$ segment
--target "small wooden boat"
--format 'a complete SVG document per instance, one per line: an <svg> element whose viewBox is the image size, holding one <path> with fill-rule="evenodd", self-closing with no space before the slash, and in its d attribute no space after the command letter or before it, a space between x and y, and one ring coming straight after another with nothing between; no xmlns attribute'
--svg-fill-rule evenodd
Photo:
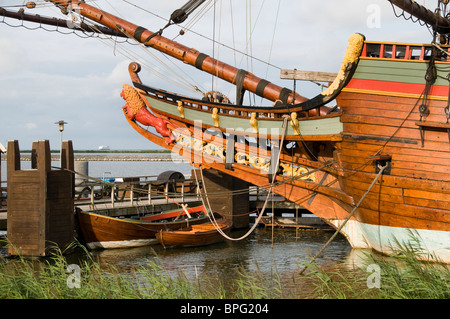
<svg viewBox="0 0 450 319"><path fill-rule="evenodd" d="M209 221L206 212L203 206L196 207L178 210L174 210L138 218L131 218L111 217L89 212L77 210L77 215L82 238L88 248L93 249L124 248L144 246L157 243L155 236L160 230L168 229L166 230L177 229L195 224L200 224Z"/></svg>
<svg viewBox="0 0 450 319"><path fill-rule="evenodd" d="M164 248L177 247L185 247L202 246L222 242L225 238L221 233L222 232L228 235L231 229L231 221L225 219L217 220L217 225L211 223L207 223L191 225L188 227L175 230L162 230L156 234L157 240L162 244ZM219 232L216 227L220 228L221 231Z"/></svg>

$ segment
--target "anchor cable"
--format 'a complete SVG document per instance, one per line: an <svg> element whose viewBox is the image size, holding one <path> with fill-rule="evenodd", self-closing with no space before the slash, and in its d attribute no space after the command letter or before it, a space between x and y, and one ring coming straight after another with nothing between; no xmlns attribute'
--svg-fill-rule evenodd
<svg viewBox="0 0 450 319"><path fill-rule="evenodd" d="M222 231L218 225L216 220L213 214L209 214L211 223L215 226L216 230L226 238L230 240L237 241L241 240L249 236L253 231L259 223L262 217L271 194L274 191L272 190L275 185L276 175L276 171L272 176L272 181L270 187L268 197L267 195L262 209L258 217L255 221L254 224L248 232L244 235L239 238L234 238L230 237ZM200 164L200 170L202 182L204 193L208 206L206 206L203 196L201 196L203 205L212 212L211 206L209 200L209 198L205 186L204 178L201 166ZM287 123L289 116L284 116L283 119L283 128L282 126L283 131L280 145L283 145L284 140L286 132ZM274 165L274 169L277 169L280 159L282 147L280 147L277 157L276 165ZM198 180L196 170L194 170L195 178L198 185Z"/></svg>
<svg viewBox="0 0 450 319"><path fill-rule="evenodd" d="M380 169L378 173L365 193L361 198L357 204L352 210L351 212L344 221L336 230L335 232L330 238L327 242L320 250L311 260L309 264L313 263L322 253L328 246L337 235L343 228L359 207L360 205L371 190L375 184L376 182L383 172L388 166L388 164L382 167L379 164L378 167ZM299 275L302 275L307 268L308 268L308 264L300 271Z"/></svg>

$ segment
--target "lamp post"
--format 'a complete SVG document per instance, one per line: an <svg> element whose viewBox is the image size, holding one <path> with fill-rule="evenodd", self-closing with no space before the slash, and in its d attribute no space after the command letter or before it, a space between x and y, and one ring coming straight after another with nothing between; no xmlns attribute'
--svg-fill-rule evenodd
<svg viewBox="0 0 450 319"><path fill-rule="evenodd" d="M64 124L69 124L63 120L60 120L60 121L53 123L59 125L60 137L60 166L62 169L62 133L64 129Z"/></svg>

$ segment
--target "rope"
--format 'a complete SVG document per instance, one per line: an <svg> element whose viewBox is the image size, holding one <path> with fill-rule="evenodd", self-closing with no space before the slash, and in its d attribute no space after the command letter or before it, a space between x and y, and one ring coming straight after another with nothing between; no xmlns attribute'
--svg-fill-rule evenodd
<svg viewBox="0 0 450 319"><path fill-rule="evenodd" d="M224 237L230 240L234 241L238 241L244 239L250 235L254 230L259 223L264 213L269 197L270 196L267 196L264 204L260 214L259 214L257 219L256 219L254 224L248 232L244 235L238 238L233 238L224 233L220 227L219 227L216 219L215 218L214 214L208 214L210 221L214 226L217 231ZM207 208L207 210L212 212L211 207L207 193L205 187L204 179L203 174L201 174L201 177L206 200L207 200L207 205L202 195L201 197L202 203L205 208ZM194 175L195 173L197 183L198 183L197 174L196 175L196 170L194 170ZM202 173L202 168L200 171Z"/></svg>
<svg viewBox="0 0 450 319"><path fill-rule="evenodd" d="M384 165L386 166L381 167L380 165L378 166L380 170L365 193L351 212L329 240L311 260L310 263L313 263L322 253L342 229L346 224L348 221L354 214L373 187L378 179L386 168L388 167L388 164ZM302 275L307 268L309 266L307 265L300 271L299 275Z"/></svg>
<svg viewBox="0 0 450 319"><path fill-rule="evenodd" d="M220 228L215 218L214 214L208 214L211 222L219 233L226 238L233 241L238 241L246 238L252 233L259 223L263 215L271 193L273 188L275 184L276 175L275 172L272 176L272 181L270 187L268 196L267 196L260 214L253 225L248 232L239 238L233 238L224 233ZM200 170L203 188L207 204L206 206L203 196L201 196L203 205L207 209L212 212L212 211L207 192L201 165L200 166ZM284 116L283 121L283 130L282 137L280 145L283 145L284 140L287 126L288 116ZM276 163L275 168L278 166L280 159L282 147L281 146L278 154ZM195 178L198 186L199 186L198 181L196 170L194 170Z"/></svg>

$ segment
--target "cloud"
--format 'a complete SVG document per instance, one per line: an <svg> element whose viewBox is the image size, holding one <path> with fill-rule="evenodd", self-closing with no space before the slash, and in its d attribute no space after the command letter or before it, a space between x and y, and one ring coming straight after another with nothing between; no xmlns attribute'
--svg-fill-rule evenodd
<svg viewBox="0 0 450 319"><path fill-rule="evenodd" d="M37 128L38 126L34 123L27 123L26 122L25 127L27 130L32 130Z"/></svg>
<svg viewBox="0 0 450 319"><path fill-rule="evenodd" d="M0 37L0 68L3 73L10 72L17 70L19 66L17 57L19 56L21 51L18 46L14 42L7 38Z"/></svg>

